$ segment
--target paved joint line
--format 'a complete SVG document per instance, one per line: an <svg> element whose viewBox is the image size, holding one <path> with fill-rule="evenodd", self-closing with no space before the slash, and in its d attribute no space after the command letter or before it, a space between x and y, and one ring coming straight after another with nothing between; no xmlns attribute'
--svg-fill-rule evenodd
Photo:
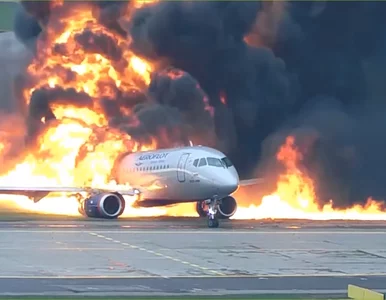
<svg viewBox="0 0 386 300"><path fill-rule="evenodd" d="M308 230L306 227L300 230L273 231L269 230L270 231L265 230L259 231L251 230L247 231L243 230L223 231L206 231L198 230L192 231L184 230L179 231L147 230L141 230L123 229L119 231L128 234L164 234L168 235L191 234L198 235L196 234L217 235L244 235L248 234L253 235L263 235L267 234L278 235L291 235L295 234L314 235L324 234L339 235L386 235L386 231L384 229L384 224L382 229L375 229L375 231L365 231L360 228L358 229L354 227L349 229L352 231L338 229L333 231L320 231ZM0 229L0 233L24 233L55 234L79 234L83 230L66 230L42 229L36 230L32 229L24 230L14 228L12 229ZM117 233L117 230L94 230L101 234Z"/></svg>
<svg viewBox="0 0 386 300"><path fill-rule="evenodd" d="M133 275L57 275L48 276L26 275L0 275L0 279L34 279L32 280L41 279L46 279L50 280L61 279L141 279L158 278L162 277L170 279L179 279L183 278L187 279L198 278L239 278L261 279L276 278L307 278L311 277L316 278L321 278L325 277L332 278L350 278L348 279L357 278L366 278L370 280L377 277L386 277L386 273L370 274L333 274L327 273L325 274L257 274L245 275L239 274L221 275L175 275L171 276L149 275L141 275L137 276ZM383 292L383 290L378 290L379 292Z"/></svg>
<svg viewBox="0 0 386 300"><path fill-rule="evenodd" d="M97 233L91 232L89 232L90 235L107 240L107 241L119 244L123 246L138 250L154 255L170 260L183 264L202 271L208 272L215 275L220 276L225 276L227 275L219 271L211 270L209 268L205 267L195 264L167 255L151 250L141 247L137 246L124 242L107 237Z"/></svg>

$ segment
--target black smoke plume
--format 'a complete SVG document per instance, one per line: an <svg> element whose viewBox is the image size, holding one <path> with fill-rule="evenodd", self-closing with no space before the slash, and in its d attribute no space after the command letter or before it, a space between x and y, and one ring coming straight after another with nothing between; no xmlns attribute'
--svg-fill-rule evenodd
<svg viewBox="0 0 386 300"><path fill-rule="evenodd" d="M130 30L134 41L133 48L137 53L145 54L152 58L165 58L173 65L188 72L200 82L201 86L209 95L211 102L228 120L222 120L221 116L216 116L218 139L226 139L228 126L220 126L226 123L235 124L235 138L229 143L224 143L229 147L223 150L229 154L242 173L247 174L252 171L251 160L257 162L261 141L277 128L291 109L295 101L296 78L287 72L283 61L267 49L250 47L243 40L245 35L252 29L260 6L260 2L163 2L156 5L142 8L134 14ZM227 113L222 112L220 97L221 92L226 95L227 105L231 112Z"/></svg>
<svg viewBox="0 0 386 300"><path fill-rule="evenodd" d="M131 47L139 55L183 71L183 76L173 79L167 75L167 68L153 74L153 80L145 97L151 103L135 108L137 120L144 127L125 129L132 134L154 133L166 124L167 131L183 125L185 132L195 135L211 127L207 107L213 107L217 147L226 152L244 177L254 176L257 163L262 176L270 176L278 168L275 154L287 135L293 135L299 148L304 153L303 168L315 181L320 205L333 198L336 207L346 207L356 203L364 203L368 197L386 200L386 190L383 175L386 165L386 136L383 131L386 126L386 92L384 83L386 64L385 22L386 4L382 2L334 2L330 1L290 2L263 1L259 2L228 1L202 2L160 2L135 10L130 22L121 27L117 19L127 12L127 2L92 2L100 8L100 21L122 35L129 34L133 39ZM37 37L50 15L50 3L23 1L15 20L15 34L29 49L34 49ZM119 115L113 123L122 125ZM111 114L118 110L110 107ZM208 106L201 100L208 99Z"/></svg>

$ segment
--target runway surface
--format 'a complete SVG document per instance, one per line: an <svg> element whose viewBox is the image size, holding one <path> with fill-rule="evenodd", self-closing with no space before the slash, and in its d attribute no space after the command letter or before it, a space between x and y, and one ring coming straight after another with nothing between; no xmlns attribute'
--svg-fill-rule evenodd
<svg viewBox="0 0 386 300"><path fill-rule="evenodd" d="M86 295L183 294L292 294L296 293L345 295L348 283L379 290L386 289L386 222L304 221L299 220L283 221L223 221L218 229L207 229L205 220L193 219L170 218L153 220L48 220L0 221L0 294L38 294L61 295L82 294Z"/></svg>

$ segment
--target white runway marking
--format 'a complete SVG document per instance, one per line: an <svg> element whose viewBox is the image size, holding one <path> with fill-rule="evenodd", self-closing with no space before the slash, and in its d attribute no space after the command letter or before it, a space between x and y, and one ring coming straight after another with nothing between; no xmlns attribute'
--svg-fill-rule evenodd
<svg viewBox="0 0 386 300"><path fill-rule="evenodd" d="M167 255L151 250L141 247L137 246L124 242L110 238L104 236L95 232L90 232L89 234L112 242L117 243L130 248L135 249L149 253L153 255L159 256L169 260L187 265L188 265L193 268L199 269L202 271L211 273L217 275L223 276L224 274L220 272L195 264L189 262L184 260L178 259L178 258Z"/></svg>

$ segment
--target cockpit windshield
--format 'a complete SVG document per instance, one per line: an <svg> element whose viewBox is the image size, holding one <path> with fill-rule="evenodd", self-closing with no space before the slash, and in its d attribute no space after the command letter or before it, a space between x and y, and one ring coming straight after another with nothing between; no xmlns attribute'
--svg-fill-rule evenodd
<svg viewBox="0 0 386 300"><path fill-rule="evenodd" d="M210 157L206 157L208 158L195 159L193 163L194 166L196 167L200 167L208 165L211 166L217 167L221 167L225 168L226 167L225 163L221 160L217 158Z"/></svg>
<svg viewBox="0 0 386 300"><path fill-rule="evenodd" d="M232 167L233 165L233 164L228 157L225 157L221 159L225 164L227 168Z"/></svg>
<svg viewBox="0 0 386 300"><path fill-rule="evenodd" d="M199 167L204 166L208 165L207 164L207 162L205 158L201 158L199 162L199 166L198 164Z"/></svg>
<svg viewBox="0 0 386 300"><path fill-rule="evenodd" d="M209 166L222 167L224 167L220 159L215 158L211 157L209 157L207 158L208 164Z"/></svg>

